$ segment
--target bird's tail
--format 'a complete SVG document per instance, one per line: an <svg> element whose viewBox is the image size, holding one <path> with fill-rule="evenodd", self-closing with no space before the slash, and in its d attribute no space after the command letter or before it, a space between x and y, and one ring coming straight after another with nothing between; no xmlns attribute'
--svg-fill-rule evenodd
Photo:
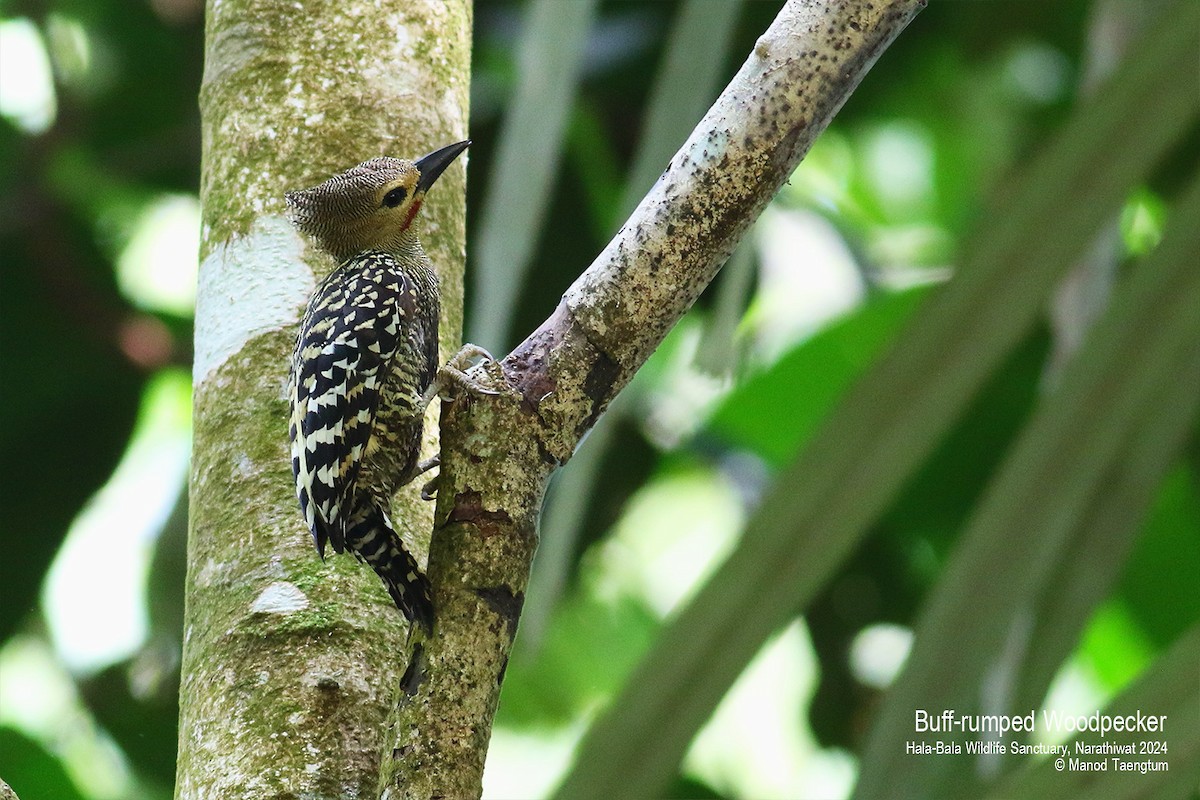
<svg viewBox="0 0 1200 800"><path fill-rule="evenodd" d="M395 604L408 620L418 623L428 634L432 629L434 612L429 581L412 555L407 551L384 510L367 500L356 510L345 533L345 546L358 558L372 567L382 580Z"/></svg>

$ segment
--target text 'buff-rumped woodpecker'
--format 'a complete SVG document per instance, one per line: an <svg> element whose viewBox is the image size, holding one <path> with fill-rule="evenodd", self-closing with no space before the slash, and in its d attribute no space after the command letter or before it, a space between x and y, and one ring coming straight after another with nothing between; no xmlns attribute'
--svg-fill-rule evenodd
<svg viewBox="0 0 1200 800"><path fill-rule="evenodd" d="M291 455L300 507L322 558L328 541L337 553L347 550L373 568L404 615L429 631L433 623L433 607L427 578L392 526L389 511L392 494L423 471L418 459L425 410L433 394L438 366L439 287L437 277L418 239L416 220L427 190L470 142L464 141L439 149L415 161L384 157L370 159L312 188L286 193L290 221L340 264L315 290L301 324L291 366Z"/></svg>

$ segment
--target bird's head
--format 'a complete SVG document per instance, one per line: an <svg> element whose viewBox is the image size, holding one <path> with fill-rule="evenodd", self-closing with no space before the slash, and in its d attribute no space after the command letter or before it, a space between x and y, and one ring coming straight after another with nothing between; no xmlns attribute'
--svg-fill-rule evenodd
<svg viewBox="0 0 1200 800"><path fill-rule="evenodd" d="M467 140L438 149L414 161L385 157L372 158L311 188L289 192L285 196L290 222L340 262L366 250L398 251L415 235L414 223L427 191L455 158L472 143Z"/></svg>

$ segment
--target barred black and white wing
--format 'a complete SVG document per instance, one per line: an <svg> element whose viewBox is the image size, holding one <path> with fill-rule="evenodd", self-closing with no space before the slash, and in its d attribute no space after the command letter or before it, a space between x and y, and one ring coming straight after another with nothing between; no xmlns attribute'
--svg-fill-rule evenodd
<svg viewBox="0 0 1200 800"><path fill-rule="evenodd" d="M369 252L353 258L329 276L316 290L304 317L293 358L291 381L291 450L298 500L320 555L328 541L338 553L347 550L376 570L400 611L429 629L432 624L432 603L427 580L390 523L387 506L392 491L409 476L418 456L423 411L418 399L436 370L437 302L434 298L431 330L428 298L389 253Z"/></svg>
<svg viewBox="0 0 1200 800"><path fill-rule="evenodd" d="M293 469L301 508L321 555L328 540L337 552L342 552L359 473L370 442L386 374L395 355L400 337L401 314L398 305L403 280L387 255L368 252L344 264L322 283L310 302L297 343L292 366L292 414L290 430Z"/></svg>

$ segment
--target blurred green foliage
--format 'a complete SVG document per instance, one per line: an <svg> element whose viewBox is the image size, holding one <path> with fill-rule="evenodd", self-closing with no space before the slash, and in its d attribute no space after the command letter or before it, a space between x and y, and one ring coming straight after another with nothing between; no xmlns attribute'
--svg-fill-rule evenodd
<svg viewBox="0 0 1200 800"><path fill-rule="evenodd" d="M1059 2L932 4L886 53L776 203L781 213L817 216L842 237L862 280L863 302L808 337L793 338L777 359L762 344L762 297L750 300L730 351L741 355L729 378L714 378L680 423L663 423L661 406L689 391L694 334L707 326L727 276L720 278L641 375L596 454L590 493L551 501L580 504L578 526L563 553L570 579L560 594L546 594L545 629L513 656L497 723L520 732L576 727L613 696L656 640L664 619L643 597L605 585L611 531L637 493L688 465L736 485L747 514L849 388L889 346L937 281L970 249L972 231L989 226L986 201L1077 107L1098 39L1101 14L1129 36L1142 22L1142 4ZM3 19L29 19L40 31L54 71L56 116L47 130L32 133L0 117L0 344L7 380L0 398L0 439L5 455L0 647L20 636L45 637L38 592L72 522L109 477L129 442L144 389L156 372L191 362L191 320L138 305L118 286L114 267L143 210L163 194L196 193L199 177L198 93L203 66L203 9L197 0L18 0L3 5ZM983 493L1041 396L1056 332L1048 323L1023 338L846 562L804 611L820 675L810 706L794 708L823 747L859 752L880 696L852 670L848 650L865 627L883 622L912 627ZM467 327L491 331L500 349L536 326L605 243L634 180L654 84L686 2L600 2L589 28L542 214L532 213L507 247L532 253L527 269L516 273L502 331L468 318ZM1200 617L1200 442L1193 428L1188 445L1162 484L1117 583L1093 617L1074 652L1107 693L1125 686ZM141 651L94 674L75 674L78 696L124 757L137 797L166 797L172 779L186 525L186 492L160 534L148 585L149 633ZM525 3L476 2L469 194L468 309L487 309L476 267L489 176L504 174L499 136L518 89ZM1190 134L1134 192L1121 215L1120 274L1157 245L1172 202L1196 167L1200 128ZM0 718L0 772L26 799L105 796L68 778L69 755ZM742 3L729 29L696 52L696 97L715 96L778 10L778 3ZM666 797L716 797L737 792L691 774L679 776ZM1139 148L1139 126L1131 125L1125 147Z"/></svg>

